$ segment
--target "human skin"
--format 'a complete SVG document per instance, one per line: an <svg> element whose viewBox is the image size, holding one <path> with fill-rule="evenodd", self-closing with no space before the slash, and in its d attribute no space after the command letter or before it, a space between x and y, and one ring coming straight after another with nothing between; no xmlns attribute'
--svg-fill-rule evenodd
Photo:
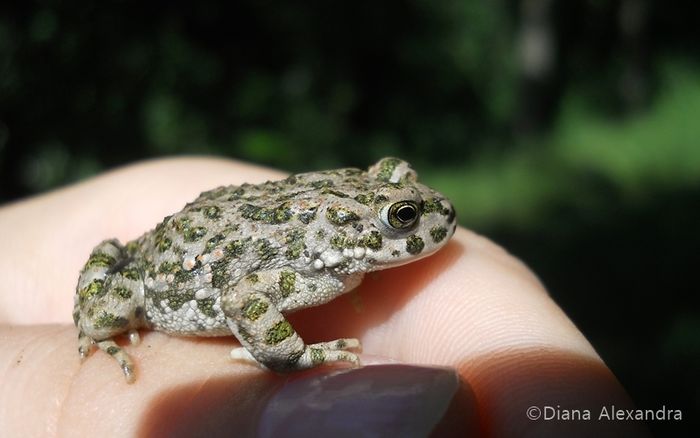
<svg viewBox="0 0 700 438"><path fill-rule="evenodd" d="M196 431L226 426L227 430L252 431L270 399L296 379L315 379L336 373L341 367L329 367L303 373L296 377L280 376L228 358L229 351L238 345L234 338L178 338L143 330L141 345L125 347L136 363L136 383L128 385L115 361L98 350L81 365L77 351L77 331L70 320L77 275L94 245L113 236L125 243L152 228L165 216L177 211L201 192L222 185L260 182L285 176L279 172L234 161L212 158L180 158L149 161L125 167L63 189L0 207L0 412L0 426L12 436L27 436L146 435L178 422L162 412L189 413L187 427ZM490 240L460 227L450 243L437 254L408 265L367 275L359 289L322 306L293 314L289 320L308 343L343 337L358 337L362 342L364 363L391 363L388 374L416 371L396 364L451 367L461 379L458 395L445 416L460 417L461 427L488 436L607 435L645 434L644 425L635 422L595 421L531 421L525 415L529 405L589 410L596 418L601 406L633 407L624 390L584 336L546 292L539 280L525 265ZM348 374L362 380L364 374Z"/></svg>

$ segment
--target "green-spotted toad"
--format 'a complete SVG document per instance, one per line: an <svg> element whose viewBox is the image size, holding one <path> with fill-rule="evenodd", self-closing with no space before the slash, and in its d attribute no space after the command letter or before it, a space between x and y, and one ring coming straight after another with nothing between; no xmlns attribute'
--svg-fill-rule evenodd
<svg viewBox="0 0 700 438"><path fill-rule="evenodd" d="M341 339L307 346L284 317L285 313L322 304L358 286L366 272L398 266L430 255L446 244L456 228L455 211L446 197L417 182L417 175L405 161L386 157L365 171L352 168L297 174L280 181L217 188L203 193L181 211L164 219L155 229L124 245L113 239L102 242L93 251L82 270L77 287L73 317L79 332L79 355L85 359L95 344L118 361L128 381L133 381L133 361L112 339L119 334L128 334L133 344L138 342L138 328L154 329L176 335L215 336L234 335L244 347L232 350L233 358L253 360L275 371L299 370L330 362L348 362L358 366L358 356L350 351L360 346L358 339Z"/></svg>

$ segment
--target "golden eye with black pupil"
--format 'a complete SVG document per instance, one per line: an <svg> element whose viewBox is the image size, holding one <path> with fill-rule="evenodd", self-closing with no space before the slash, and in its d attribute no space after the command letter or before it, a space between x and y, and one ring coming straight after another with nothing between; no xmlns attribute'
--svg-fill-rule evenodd
<svg viewBox="0 0 700 438"><path fill-rule="evenodd" d="M388 212L388 221L390 226L396 229L403 229L412 226L418 218L418 207L416 203L411 201L401 201L390 205Z"/></svg>

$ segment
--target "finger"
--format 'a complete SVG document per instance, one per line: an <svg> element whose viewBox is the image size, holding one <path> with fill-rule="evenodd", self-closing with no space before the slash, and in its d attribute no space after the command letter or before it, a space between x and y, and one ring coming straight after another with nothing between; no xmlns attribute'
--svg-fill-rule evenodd
<svg viewBox="0 0 700 438"><path fill-rule="evenodd" d="M13 231L2 234L0 261L0 322L28 324L70 321L73 296L78 273L93 247L104 239L115 237L123 241L132 239L151 229L167 215L177 211L203 191L222 185L259 182L280 177L281 173L259 167L223 159L205 158L175 158L149 161L124 167L72 186L5 206L0 209L0 229Z"/></svg>
<svg viewBox="0 0 700 438"><path fill-rule="evenodd" d="M4 388L0 395L0 419L4 436L84 436L248 436L306 435L311 432L331 436L342 434L382 436L426 435L433 430L441 436L475 436L478 426L474 395L451 370L393 366L376 366L342 372L326 368L284 377L252 366L241 366L227 360L230 343L212 340L173 338L157 333L147 333L139 347L126 346L136 363L137 381L127 385L116 363L107 355L96 353L80 366L74 346L74 331L65 325L16 328L0 327L0 366Z"/></svg>

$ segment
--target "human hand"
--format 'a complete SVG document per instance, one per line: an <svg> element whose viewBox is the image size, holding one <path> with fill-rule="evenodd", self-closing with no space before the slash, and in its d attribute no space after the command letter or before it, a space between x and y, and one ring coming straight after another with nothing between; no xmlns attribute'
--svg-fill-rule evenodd
<svg viewBox="0 0 700 438"><path fill-rule="evenodd" d="M427 431L460 435L470 432L496 436L549 435L637 435L645 433L643 424L596 420L601 406L632 407L622 388L582 334L545 291L538 279L520 262L488 240L462 228L442 251L424 260L401 267L369 274L358 290L345 295L328 304L291 315L290 321L308 343L343 337L357 337L363 342L363 363L391 364L343 372L330 366L284 377L227 359L236 342L231 338L176 338L156 332L142 332L142 345L126 348L136 364L136 383L128 386L113 359L97 351L81 365L77 354L77 331L70 320L77 274L94 245L111 236L125 242L138 236L205 190L221 185L260 182L282 176L279 172L225 160L205 158L181 158L145 162L124 168L57 191L0 208L0 371L0 424L9 436L60 435L112 435L179 436L291 432L338 427L344 432L376 430L383 435ZM589 410L593 417L590 421L529 420L529 406ZM401 364L449 367L441 368L409 367Z"/></svg>

